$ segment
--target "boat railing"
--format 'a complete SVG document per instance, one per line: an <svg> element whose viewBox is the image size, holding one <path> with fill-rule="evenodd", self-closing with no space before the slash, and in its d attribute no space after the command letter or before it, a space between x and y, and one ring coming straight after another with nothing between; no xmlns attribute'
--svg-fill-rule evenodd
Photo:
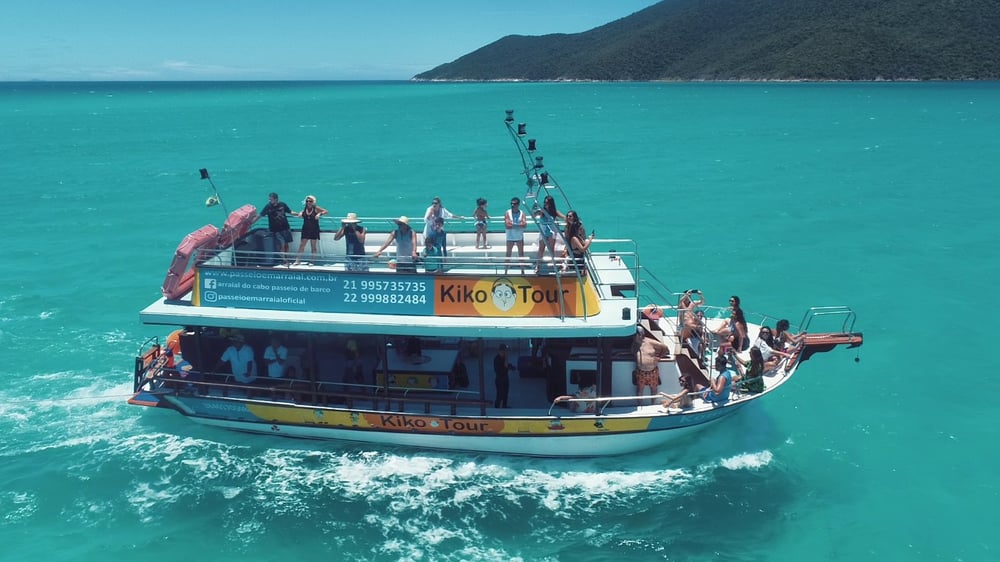
<svg viewBox="0 0 1000 562"><path fill-rule="evenodd" d="M604 415L606 409L614 403L619 402L642 403L646 400L652 399L655 402L664 400L665 396L659 395L604 396L602 397L596 397L580 398L569 395L555 397L550 405L548 412L549 417L553 415L553 410L557 407L568 404L580 404L585 406L592 403L596 406L593 411L576 411L571 413L581 414ZM693 398L704 393L703 391L687 394Z"/></svg>
<svg viewBox="0 0 1000 562"><path fill-rule="evenodd" d="M799 331L809 332L814 321L823 322L833 321L835 326L838 321L841 329L839 329L840 333L848 334L855 332L856 313L850 308L846 306L826 306L822 307L811 307L805 313L802 321L799 326Z"/></svg>
<svg viewBox="0 0 1000 562"><path fill-rule="evenodd" d="M397 259L394 255L350 257L342 254L320 254L316 256L306 255L302 264L293 264L296 254L236 249L217 252L210 258L200 262L198 266L219 267L268 267L289 268L324 267L329 269L345 271L391 272L397 264ZM495 274L533 274L538 260L532 255L506 257L502 255L473 255L456 253L442 257L419 257L416 261L417 270L423 273L445 273L458 270L473 270L477 273L487 270ZM546 255L542 260L543 264L542 275L552 275L567 279L579 280L579 273L574 270L570 260ZM593 268L599 271L605 269L598 265Z"/></svg>
<svg viewBox="0 0 1000 562"><path fill-rule="evenodd" d="M425 413L430 413L432 405L448 406L452 415L456 414L459 407L478 407L483 415L489 402L479 399L479 392L451 389L411 389L352 383L281 378L259 377L251 383L236 383L232 374L203 371L182 371L175 368L160 368L145 375L137 375L137 379L150 386L151 391L160 386L173 392L186 390L198 395L209 396L214 391L223 397L228 397L232 393L237 393L249 400L267 397L273 401L290 401L302 405L325 405L341 403L352 409L359 403L370 402L373 409L379 409L384 401L386 410L391 410L394 404L401 413L408 403L424 404Z"/></svg>
<svg viewBox="0 0 1000 562"><path fill-rule="evenodd" d="M640 265L637 268L636 280L640 288L638 292L641 296L641 300L638 304L640 309L644 308L649 305L653 305L661 307L667 304L677 302L681 293L677 293L669 289L667 285L651 271Z"/></svg>

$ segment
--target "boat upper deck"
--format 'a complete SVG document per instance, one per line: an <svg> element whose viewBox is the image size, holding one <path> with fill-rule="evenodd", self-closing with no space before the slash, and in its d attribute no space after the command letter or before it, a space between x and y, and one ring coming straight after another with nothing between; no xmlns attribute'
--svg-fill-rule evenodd
<svg viewBox="0 0 1000 562"><path fill-rule="evenodd" d="M270 233L259 227L239 238L228 248L195 249L189 259L195 263L189 271L172 271L167 277L188 274L190 289L176 298L161 298L142 311L139 318L146 324L187 325L311 332L344 331L359 333L462 337L540 337L604 337L634 334L637 312L637 257L632 240L595 240L582 268L562 256L562 244L557 245L554 259L548 251L539 263L536 236L526 232L524 257L507 258L503 231L488 234L486 247L477 245L475 232L448 233L445 257L420 258L410 272L402 272L405 259L397 262L394 245L389 245L377 259L373 256L388 238L388 232L368 232L364 259L347 257L343 240L334 240L334 231L323 230L315 256L307 248L298 265L295 254L275 253ZM291 249L298 249L300 232L295 231Z"/></svg>

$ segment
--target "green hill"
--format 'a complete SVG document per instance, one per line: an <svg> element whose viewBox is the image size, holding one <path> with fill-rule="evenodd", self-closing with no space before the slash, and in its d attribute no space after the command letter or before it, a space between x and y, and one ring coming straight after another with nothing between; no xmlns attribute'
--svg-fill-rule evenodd
<svg viewBox="0 0 1000 562"><path fill-rule="evenodd" d="M1000 79L1000 0L665 0L646 9L600 27L577 34L556 34L534 37L510 35L453 61L415 76L413 80L801 80L925 80Z"/></svg>

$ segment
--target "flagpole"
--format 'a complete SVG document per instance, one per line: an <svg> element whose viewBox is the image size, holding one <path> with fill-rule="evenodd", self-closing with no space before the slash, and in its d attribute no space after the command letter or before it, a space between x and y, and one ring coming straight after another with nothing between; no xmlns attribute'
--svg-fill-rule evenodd
<svg viewBox="0 0 1000 562"><path fill-rule="evenodd" d="M219 192L211 178L209 173L206 168L199 169L201 179L203 180L207 179L213 189L214 195L209 197L206 201L206 206L212 206L219 203L228 217L229 213L221 199Z"/></svg>

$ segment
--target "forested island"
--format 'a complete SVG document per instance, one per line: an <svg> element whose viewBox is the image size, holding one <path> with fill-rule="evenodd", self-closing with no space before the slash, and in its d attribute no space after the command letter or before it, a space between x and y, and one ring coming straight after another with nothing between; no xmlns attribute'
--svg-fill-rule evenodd
<svg viewBox="0 0 1000 562"><path fill-rule="evenodd" d="M543 81L578 80L613 81L702 80L1000 80L1000 0L664 0L655 5L605 25L581 33L534 36L510 35L450 62L415 76L412 80L473 81L512 80Z"/></svg>

